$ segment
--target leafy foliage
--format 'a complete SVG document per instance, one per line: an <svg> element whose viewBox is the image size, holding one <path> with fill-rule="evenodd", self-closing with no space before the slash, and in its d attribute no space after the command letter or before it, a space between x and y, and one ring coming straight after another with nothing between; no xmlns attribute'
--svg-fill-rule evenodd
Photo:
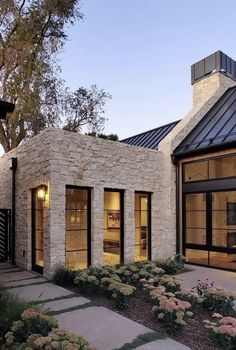
<svg viewBox="0 0 236 350"><path fill-rule="evenodd" d="M9 331L10 327L12 324L12 322L20 319L20 316L25 309L29 307L30 304L26 302L17 300L18 299L7 291L4 287L0 286L0 344L2 343L4 336L5 333Z"/></svg>
<svg viewBox="0 0 236 350"><path fill-rule="evenodd" d="M79 132L85 124L92 130L101 130L105 122L103 117L105 101L111 97L94 85L89 88L78 88L75 92L71 92L65 87L64 82L60 77L60 67L58 61L58 55L62 50L67 38L66 30L68 26L83 18L80 8L80 0L30 0L0 0L0 94L2 99L14 103L16 107L13 113L7 116L6 121L0 121L0 142L6 152L14 148L24 140L37 134L47 127L64 125L64 129ZM66 121L65 126L63 118L66 114Z"/></svg>

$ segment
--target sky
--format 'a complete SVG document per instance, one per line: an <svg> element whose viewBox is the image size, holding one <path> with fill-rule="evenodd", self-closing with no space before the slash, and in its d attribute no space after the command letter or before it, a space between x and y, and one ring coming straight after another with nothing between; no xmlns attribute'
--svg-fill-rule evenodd
<svg viewBox="0 0 236 350"><path fill-rule="evenodd" d="M220 50L236 60L236 0L221 1L217 0L82 0L81 5L81 10L84 14L84 19L68 29L68 40L60 57L63 78L70 89L75 90L81 86L88 87L92 84L96 84L112 95L112 99L107 103L105 116L108 120L104 132L109 133L117 133L120 139L148 130L184 117L192 107L191 65L201 59L216 51Z"/></svg>

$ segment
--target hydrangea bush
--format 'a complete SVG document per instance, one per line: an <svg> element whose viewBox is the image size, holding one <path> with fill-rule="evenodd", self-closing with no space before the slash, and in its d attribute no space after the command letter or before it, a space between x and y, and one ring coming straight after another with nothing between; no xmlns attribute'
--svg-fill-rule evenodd
<svg viewBox="0 0 236 350"><path fill-rule="evenodd" d="M236 348L236 318L234 317L224 317L220 314L219 313L215 313L214 315L213 313L214 320L213 322L206 320L204 321L205 325L209 332L211 337L215 339L216 342L220 345L221 345L222 349L229 350L235 350Z"/></svg>

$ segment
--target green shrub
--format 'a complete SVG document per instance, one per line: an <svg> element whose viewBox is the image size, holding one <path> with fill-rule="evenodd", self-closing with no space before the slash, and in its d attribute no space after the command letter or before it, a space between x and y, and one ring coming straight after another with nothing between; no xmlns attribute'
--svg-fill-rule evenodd
<svg viewBox="0 0 236 350"><path fill-rule="evenodd" d="M236 294L232 292L222 288L216 288L212 287L205 290L203 297L203 306L207 308L207 309L221 314L224 316L228 316L236 314L233 308L233 302L236 298Z"/></svg>
<svg viewBox="0 0 236 350"><path fill-rule="evenodd" d="M74 285L74 280L76 276L77 271L68 269L63 265L59 264L54 267L54 273L52 278L53 282L59 285L64 286Z"/></svg>
<svg viewBox="0 0 236 350"><path fill-rule="evenodd" d="M178 254L173 257L175 258L168 258L165 260L159 260L156 262L157 266L163 269L168 274L174 274L182 272L184 268L185 258L185 257L180 254Z"/></svg>
<svg viewBox="0 0 236 350"><path fill-rule="evenodd" d="M178 279L180 278L174 276L164 275L159 279L158 284L159 286L163 286L165 287L167 292L176 293L174 292L180 291L181 287L181 279Z"/></svg>
<svg viewBox="0 0 236 350"><path fill-rule="evenodd" d="M106 291L110 296L111 298L115 300L117 308L122 309L124 309L123 310L128 308L130 304L130 296L132 295L136 288L130 285L123 283L120 282L111 278L104 277L101 282Z"/></svg>
<svg viewBox="0 0 236 350"><path fill-rule="evenodd" d="M23 301L17 300L17 298L13 295L8 292L4 287L0 285L0 344L1 344L4 338L5 332L6 334L9 330L13 322L19 320L21 315L24 310L28 308L31 304Z"/></svg>
<svg viewBox="0 0 236 350"><path fill-rule="evenodd" d="M53 318L39 312L33 309L26 309L21 316L21 320L14 322L10 330L5 336L5 343L2 347L3 350L50 350L55 349L60 350L71 349L81 349L83 350L88 349L88 343L81 337L74 334L68 333L63 330L58 329L58 322Z"/></svg>
<svg viewBox="0 0 236 350"><path fill-rule="evenodd" d="M100 282L96 276L92 275L90 275L90 271L88 270L83 270L75 277L74 282L78 287L80 291L88 295L92 295L96 294L99 289Z"/></svg>

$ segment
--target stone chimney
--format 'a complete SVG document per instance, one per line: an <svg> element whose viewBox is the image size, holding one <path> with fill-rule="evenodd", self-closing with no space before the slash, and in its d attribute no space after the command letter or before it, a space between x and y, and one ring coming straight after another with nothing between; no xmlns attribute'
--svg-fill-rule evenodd
<svg viewBox="0 0 236 350"><path fill-rule="evenodd" d="M192 65L191 68L191 80L193 87L193 108L198 107L198 108L206 102L218 89L222 88L226 89L236 85L236 62L221 51L218 51Z"/></svg>

